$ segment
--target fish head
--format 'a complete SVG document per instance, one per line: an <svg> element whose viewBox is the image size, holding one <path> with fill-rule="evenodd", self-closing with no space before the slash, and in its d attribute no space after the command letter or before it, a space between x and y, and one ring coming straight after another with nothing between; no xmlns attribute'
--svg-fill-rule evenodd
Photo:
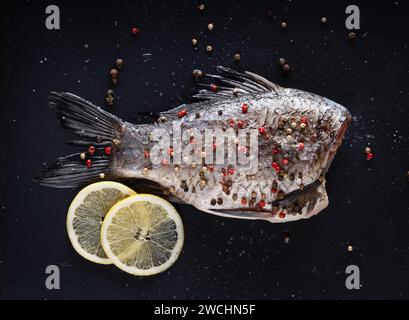
<svg viewBox="0 0 409 320"><path fill-rule="evenodd" d="M351 120L351 115L345 107L329 99L310 93L295 89L284 89L280 95L269 93L259 99L253 109L259 108L259 112L248 117L249 125L257 128L264 127L258 138L258 160L257 171L250 175L243 173L239 165L235 170L233 174L222 177L218 182L222 187L209 189L206 198L198 199L196 204L201 210L224 216L248 219L260 219L272 222L286 222L309 218L317 214L327 207L329 202L325 185L325 176Z"/></svg>

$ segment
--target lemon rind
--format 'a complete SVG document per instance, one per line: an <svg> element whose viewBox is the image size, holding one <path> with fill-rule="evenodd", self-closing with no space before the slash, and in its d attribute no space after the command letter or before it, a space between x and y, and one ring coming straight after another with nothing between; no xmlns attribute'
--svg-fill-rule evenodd
<svg viewBox="0 0 409 320"><path fill-rule="evenodd" d="M66 224L67 232L71 243L77 253L87 260L99 264L104 264L106 265L114 263L108 258L101 258L94 254L89 253L82 248L79 243L73 227L72 226L75 215L75 212L78 207L83 201L87 195L91 192L100 190L104 188L114 188L118 189L121 193L127 194L131 196L136 194L136 192L124 185L120 183L111 181L102 181L100 182L94 183L82 189L76 196L71 203L67 213Z"/></svg>

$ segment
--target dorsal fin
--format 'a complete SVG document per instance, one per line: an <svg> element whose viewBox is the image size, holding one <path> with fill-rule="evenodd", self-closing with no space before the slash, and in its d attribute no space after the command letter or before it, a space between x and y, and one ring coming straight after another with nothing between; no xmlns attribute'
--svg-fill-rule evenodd
<svg viewBox="0 0 409 320"><path fill-rule="evenodd" d="M247 71L243 73L237 71L223 66L217 66L218 75L206 74L207 77L220 83L222 85L217 85L217 90L212 89L212 85L204 84L199 84L207 89L201 90L192 97L206 100L219 99L224 99L239 95L263 93L264 92L278 91L281 87L275 84L263 77L254 73Z"/></svg>
<svg viewBox="0 0 409 320"><path fill-rule="evenodd" d="M205 76L217 82L217 90L213 89L211 84L205 84L199 83L199 85L205 88L200 90L192 97L203 100L220 100L233 98L240 95L255 94L270 92L277 92L282 88L276 84L273 83L261 76L251 72L245 71L244 73L222 66L217 66L216 69L220 75L206 74ZM167 111L161 112L159 116L163 116L168 120L177 118L177 113L182 110L191 106L184 104Z"/></svg>

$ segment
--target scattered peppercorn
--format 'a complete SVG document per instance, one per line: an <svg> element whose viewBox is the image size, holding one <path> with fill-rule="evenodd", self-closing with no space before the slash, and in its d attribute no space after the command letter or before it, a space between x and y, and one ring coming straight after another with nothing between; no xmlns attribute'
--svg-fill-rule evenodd
<svg viewBox="0 0 409 320"><path fill-rule="evenodd" d="M206 180L201 180L200 183L201 188L203 189L206 185L207 184Z"/></svg>
<svg viewBox="0 0 409 320"><path fill-rule="evenodd" d="M321 19L321 23L324 24L327 22L327 19L324 15Z"/></svg>
<svg viewBox="0 0 409 320"><path fill-rule="evenodd" d="M354 251L353 250L353 246L352 245L348 245L347 247L347 251L350 252Z"/></svg>
<svg viewBox="0 0 409 320"><path fill-rule="evenodd" d="M374 155L374 154L370 152L370 154L369 152L366 156L366 160L370 161L371 160L373 159Z"/></svg>
<svg viewBox="0 0 409 320"><path fill-rule="evenodd" d="M116 61L116 65L119 70L121 70L123 67L123 59L117 59Z"/></svg>
<svg viewBox="0 0 409 320"><path fill-rule="evenodd" d="M233 57L233 59L234 61L239 62L241 58L240 54L239 53L235 53Z"/></svg>
<svg viewBox="0 0 409 320"><path fill-rule="evenodd" d="M208 25L208 29L209 31L213 31L214 27L213 23L209 23Z"/></svg>
<svg viewBox="0 0 409 320"><path fill-rule="evenodd" d="M115 69L111 69L110 74L112 79L113 78L117 78L118 74L119 73L117 69L113 68Z"/></svg>
<svg viewBox="0 0 409 320"><path fill-rule="evenodd" d="M131 29L131 33L134 35L138 35L140 32L140 30L136 27L132 27Z"/></svg>
<svg viewBox="0 0 409 320"><path fill-rule="evenodd" d="M214 48L210 45L207 45L206 47L206 51L210 53L213 49Z"/></svg>
<svg viewBox="0 0 409 320"><path fill-rule="evenodd" d="M86 154L83 152L81 153L80 154L80 158L83 160L87 159L86 158Z"/></svg>
<svg viewBox="0 0 409 320"><path fill-rule="evenodd" d="M184 109L178 112L178 118L182 118L187 115L187 111L188 110Z"/></svg>
<svg viewBox="0 0 409 320"><path fill-rule="evenodd" d="M367 154L371 153L371 148L370 147L366 147L365 149L365 153Z"/></svg>
<svg viewBox="0 0 409 320"><path fill-rule="evenodd" d="M104 148L104 153L109 156L111 154L112 148L109 146L108 146Z"/></svg>
<svg viewBox="0 0 409 320"><path fill-rule="evenodd" d="M285 234L283 239L285 244L288 244L290 242L290 238L288 234Z"/></svg>
<svg viewBox="0 0 409 320"><path fill-rule="evenodd" d="M203 72L199 69L194 69L192 73L192 74L195 79L199 79L203 76Z"/></svg>
<svg viewBox="0 0 409 320"><path fill-rule="evenodd" d="M282 66L282 71L285 75L286 74L290 71L290 65L286 63Z"/></svg>
<svg viewBox="0 0 409 320"><path fill-rule="evenodd" d="M205 9L205 5L204 4L200 4L198 7L199 10L202 11Z"/></svg>
<svg viewBox="0 0 409 320"><path fill-rule="evenodd" d="M193 38L192 41L192 45L195 46L196 46L196 45L198 41L197 39Z"/></svg>
<svg viewBox="0 0 409 320"><path fill-rule="evenodd" d="M277 172L279 172L281 169L278 163L277 162L273 162L272 164L272 168Z"/></svg>
<svg viewBox="0 0 409 320"><path fill-rule="evenodd" d="M287 28L287 23L283 21L282 23L281 21L281 26L283 29Z"/></svg>
<svg viewBox="0 0 409 320"><path fill-rule="evenodd" d="M111 106L112 104L113 106L114 98L112 95L107 95L105 101L106 99L107 104Z"/></svg>
<svg viewBox="0 0 409 320"><path fill-rule="evenodd" d="M354 32L349 32L348 35L349 39L352 40L356 38L356 33Z"/></svg>
<svg viewBox="0 0 409 320"><path fill-rule="evenodd" d="M91 155L95 155L94 154L96 150L96 148L92 145L90 145L88 149L88 153Z"/></svg>
<svg viewBox="0 0 409 320"><path fill-rule="evenodd" d="M113 68L115 69L111 69L110 73L112 82L114 84L118 83L117 82L118 73L119 73L117 69Z"/></svg>
<svg viewBox="0 0 409 320"><path fill-rule="evenodd" d="M280 57L279 62L282 67L286 62L286 59L282 58L281 59Z"/></svg>

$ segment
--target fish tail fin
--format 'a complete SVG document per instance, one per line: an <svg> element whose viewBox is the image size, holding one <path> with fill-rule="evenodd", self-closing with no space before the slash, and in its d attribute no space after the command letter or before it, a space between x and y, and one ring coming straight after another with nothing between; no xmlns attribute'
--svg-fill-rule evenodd
<svg viewBox="0 0 409 320"><path fill-rule="evenodd" d="M57 158L55 163L38 175L32 179L34 182L42 186L57 188L71 188L83 185L87 182L91 182L97 180L110 176L110 160L102 157L93 157L91 167L87 167L84 161L80 159L80 153L79 153Z"/></svg>
<svg viewBox="0 0 409 320"><path fill-rule="evenodd" d="M112 178L111 161L112 156L115 151L115 142L120 136L123 131L123 126L124 122L120 119L85 100L77 96L70 93L63 93L51 92L48 97L49 102L51 107L56 110L57 117L62 127L74 133L82 139L70 141L69 144L84 148L84 152L77 153L67 156L58 158L55 164L49 167L32 180L40 185L57 188L67 188L76 187L95 180L99 180L102 178ZM93 146L92 150L88 150L89 146Z"/></svg>

